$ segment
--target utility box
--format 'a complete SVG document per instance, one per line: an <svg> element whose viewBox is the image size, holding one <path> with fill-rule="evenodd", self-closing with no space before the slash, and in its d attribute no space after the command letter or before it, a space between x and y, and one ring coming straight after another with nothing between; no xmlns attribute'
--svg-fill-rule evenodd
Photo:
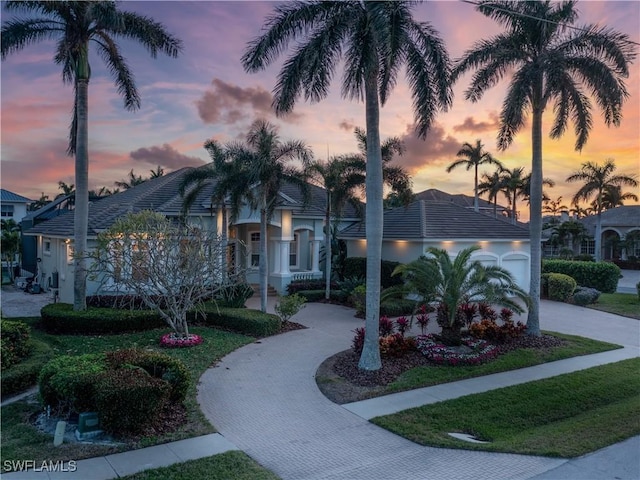
<svg viewBox="0 0 640 480"><path fill-rule="evenodd" d="M78 426L75 433L78 440L82 440L95 437L101 435L103 432L100 427L99 418L97 412L86 412L84 413L80 413L78 419Z"/></svg>

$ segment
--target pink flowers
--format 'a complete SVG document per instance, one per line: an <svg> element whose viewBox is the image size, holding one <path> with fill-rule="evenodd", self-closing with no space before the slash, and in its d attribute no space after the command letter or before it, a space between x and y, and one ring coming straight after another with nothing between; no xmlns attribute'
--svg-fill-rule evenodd
<svg viewBox="0 0 640 480"><path fill-rule="evenodd" d="M417 349L431 361L439 365L478 365L494 358L499 354L499 348L483 340L466 337L462 339L462 344L471 349L471 352L465 353L437 342L435 335L430 334L428 335L422 335L417 337Z"/></svg>
<svg viewBox="0 0 640 480"><path fill-rule="evenodd" d="M203 338L199 335L194 334L182 335L172 332L162 336L160 342L161 346L167 348L174 348L189 347L197 345L203 343Z"/></svg>

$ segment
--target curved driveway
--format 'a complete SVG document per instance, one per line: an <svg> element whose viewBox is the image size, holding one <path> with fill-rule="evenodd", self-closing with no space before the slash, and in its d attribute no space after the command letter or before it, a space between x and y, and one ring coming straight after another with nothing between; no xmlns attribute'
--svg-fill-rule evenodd
<svg viewBox="0 0 640 480"><path fill-rule="evenodd" d="M222 435L261 464L286 480L321 479L528 479L565 464L566 460L530 456L423 447L376 426L327 399L317 388L314 378L317 367L328 357L349 347L353 329L361 325L362 321L353 317L353 310L338 306L312 303L297 315L296 320L310 328L267 338L246 346L230 354L201 377L198 398L204 413ZM640 322L555 302L541 302L542 328L612 341L638 348Z"/></svg>

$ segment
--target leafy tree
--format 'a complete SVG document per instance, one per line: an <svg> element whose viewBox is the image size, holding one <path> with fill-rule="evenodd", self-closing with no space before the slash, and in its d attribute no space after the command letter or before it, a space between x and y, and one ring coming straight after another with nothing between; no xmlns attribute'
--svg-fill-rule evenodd
<svg viewBox="0 0 640 480"><path fill-rule="evenodd" d="M557 244L563 246L569 246L574 255L578 255L581 242L588 237L588 232L582 223L574 220L569 220L553 227L551 235L551 240Z"/></svg>
<svg viewBox="0 0 640 480"><path fill-rule="evenodd" d="M514 298L520 299L525 305L529 305L529 297L515 282L509 271L494 265L486 266L476 260L472 260L472 254L481 247L475 246L461 250L453 260L446 250L430 247L427 254L407 264L398 265L392 275L401 274L405 282L405 292L419 297L420 302L427 303L435 302L438 306L438 322L442 329L443 340L451 344L460 344L461 329L464 324L460 316L460 307L465 304L483 302L507 307L518 313L522 313L524 309Z"/></svg>
<svg viewBox="0 0 640 480"><path fill-rule="evenodd" d="M458 166L465 166L467 171L474 168L474 211L479 212L478 171L479 165L493 164L503 169L502 163L496 159L488 152L484 150L481 141L477 140L474 146L467 142L463 143L462 148L457 152L457 157L461 157L449 165L446 170L449 173Z"/></svg>
<svg viewBox="0 0 640 480"><path fill-rule="evenodd" d="M456 64L453 75L454 81L469 70L476 70L465 96L467 100L478 101L488 89L496 85L511 72L509 85L500 115L500 128L498 136L498 148L503 151L511 145L516 134L524 127L527 114L531 113L532 161L530 216L531 248L531 281L530 294L533 301L528 313L527 330L529 334L540 335L539 317L540 277L541 273L540 248L542 221L542 117L547 108L552 107L553 121L550 133L551 138L560 138L566 131L569 121L573 122L577 139L574 147L580 151L587 141L593 123L591 98L602 108L606 125L620 125L623 101L629 96L623 80L629 75L628 67L636 54L628 36L605 27L590 25L579 28L571 28L578 18L575 1L542 1L482 0L477 3L477 10L505 27L507 31L476 43Z"/></svg>
<svg viewBox="0 0 640 480"><path fill-rule="evenodd" d="M16 223L14 219L0 220L1 234L0 236L1 242L0 250L2 254L3 261L6 262L9 276L10 279L13 280L13 264L15 257L20 251L20 231L21 233L20 225Z"/></svg>
<svg viewBox="0 0 640 480"><path fill-rule="evenodd" d="M177 334L185 337L189 336L187 313L200 310L204 301L215 297L222 287L221 274L218 261L220 251L224 248L220 239L215 233L198 226L173 221L158 212L144 211L120 218L108 229L98 235L97 246L88 256L90 263L90 277L104 285L116 286L119 293L138 295L147 307L157 312Z"/></svg>
<svg viewBox="0 0 640 480"><path fill-rule="evenodd" d="M595 257L596 261L602 260L602 233L601 214L605 207L605 200L612 190L623 185L637 187L638 185L635 175L620 175L614 174L616 167L613 159L607 159L603 165L592 162L587 162L583 163L580 170L573 173L565 180L568 182L583 182L584 184L573 197L573 203L576 204L582 200L587 201L594 196L594 202L593 206L597 217L596 221L595 244Z"/></svg>
<svg viewBox="0 0 640 480"><path fill-rule="evenodd" d="M367 158L366 174L367 274L367 305L380 305L380 267L383 215L383 182L379 124L380 106L386 103L396 82L399 70L405 63L408 81L412 94L418 134L424 138L438 110L447 108L451 103L450 65L448 55L438 34L429 24L415 21L411 13L412 2L403 1L385 2L367 2L356 0L337 2L313 1L307 2L297 1L284 3L276 7L275 12L266 22L266 31L250 43L242 59L246 71L255 72L264 69L286 50L292 40L298 42L292 55L285 63L278 76L273 104L278 115L289 113L302 92L306 100L316 102L327 96L330 83L337 67L344 60L342 91L344 97L364 101L366 112ZM367 308L367 332L359 367L366 370L378 370L381 366L377 331L378 325L378 308Z"/></svg>
<svg viewBox="0 0 640 480"><path fill-rule="evenodd" d="M117 43L118 39L133 40L143 45L154 59L159 51L176 58L181 48L181 41L166 32L163 26L149 18L138 14L119 10L115 1L8 1L3 4L8 11L31 13L31 18L13 19L5 22L2 27L1 58L5 59L8 54L20 51L27 45L56 38L55 63L62 66L63 82L74 86L74 106L69 138L68 154L75 155L75 178L76 192L74 216L74 249L77 254L74 261L74 310L86 310L86 256L88 221L88 89L91 72L89 61L90 45L95 46L100 57L106 64L114 79L118 92L124 99L124 105L127 110L134 110L140 107L140 99L132 74Z"/></svg>

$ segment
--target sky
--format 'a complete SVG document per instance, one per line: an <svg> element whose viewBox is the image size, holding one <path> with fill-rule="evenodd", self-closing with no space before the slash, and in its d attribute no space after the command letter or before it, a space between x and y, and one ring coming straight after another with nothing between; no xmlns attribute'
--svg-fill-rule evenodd
<svg viewBox="0 0 640 480"><path fill-rule="evenodd" d="M291 115L279 119L271 109L272 91L286 53L261 73L245 73L239 61L249 41L259 35L265 20L276 4L271 2L174 1L124 1L119 8L150 16L183 41L184 50L177 59L160 56L153 60L142 46L126 41L119 41L142 98L141 108L134 112L126 111L106 67L96 55L91 56L92 75L89 90L89 188L114 187L114 182L126 178L130 170L146 178L159 165L167 172L187 166L201 166L210 160L202 145L210 138L225 143L243 138L254 119L263 118L277 125L283 140L304 140L318 158L358 151L353 128L365 126L364 104L341 98L339 72L334 79L328 97L314 105L299 99ZM44 193L52 200L59 192L58 181L74 184L74 159L66 155L74 89L62 83L61 68L53 62L54 41L31 45L7 57L0 65L1 117L1 150L0 171L2 188L36 200ZM463 143L481 140L484 148L510 168L523 167L530 173L531 158L530 123L524 127L506 151L497 150L498 116L508 83L506 79L485 93L481 101L472 104L463 97L472 75L464 75L455 85L452 108L439 114L425 141L416 138L409 87L402 74L388 101L381 109L380 138L401 137L407 152L393 162L409 170L415 193L433 187L453 194L461 193L473 195L473 174L462 167L446 173ZM600 109L593 108L594 124L586 146L579 152L574 150L575 138L572 125L560 140L549 139L549 114L543 126L544 176L557 182L555 187L544 189L549 197L568 206L579 185L564 181L586 161L602 163L607 158L614 159L620 173L640 176L640 58L635 59L626 83L630 95L625 104L621 127L606 127ZM476 42L501 32L497 23L476 12L473 5L457 1L427 1L413 8L415 19L428 22L439 32L452 59L457 59ZM582 1L578 1L579 19L576 25L597 24L628 34L633 41L640 42L640 1ZM524 221L529 215L525 204L518 206ZM2 22L14 15L2 10ZM492 173L493 165L480 169Z"/></svg>

